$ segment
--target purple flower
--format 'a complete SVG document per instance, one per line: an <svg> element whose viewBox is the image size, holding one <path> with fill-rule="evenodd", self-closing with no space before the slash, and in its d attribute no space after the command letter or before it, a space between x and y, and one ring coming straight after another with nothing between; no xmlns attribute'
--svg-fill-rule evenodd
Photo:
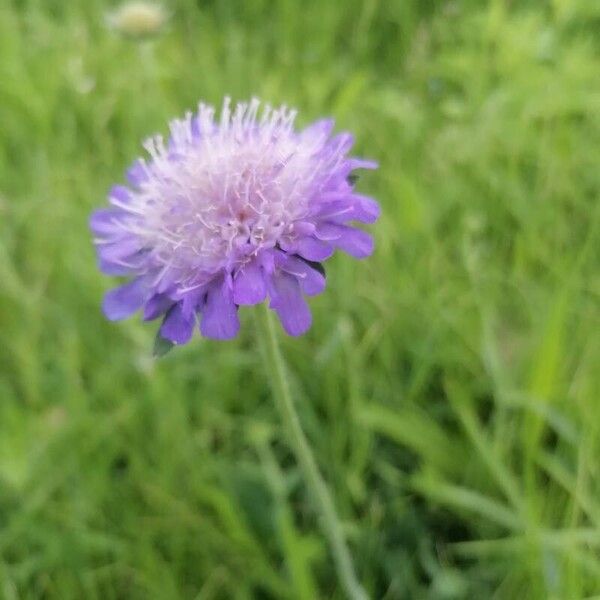
<svg viewBox="0 0 600 600"><path fill-rule="evenodd" d="M359 259L369 256L373 249L372 237L349 222L374 223L381 212L375 200L354 192L352 171L359 168L376 169L375 162L347 157L354 140L348 132L332 136L333 120L321 120L300 131L294 129L295 110L260 108L259 100L238 104L233 112L226 98L218 120L212 107L200 104L198 112L172 122L168 141L157 135L144 144L150 158L137 160L127 173L128 186L114 186L109 193L110 207L96 211L91 218L100 268L105 274L129 276L131 281L107 293L102 308L111 321L125 318L142 308L145 321L163 317L159 336L177 345L188 342L198 321L203 336L218 339L233 338L239 330L238 306L262 303L268 297L288 335L301 335L311 326L311 314L304 297L321 293L326 285L321 264L338 248Z"/></svg>

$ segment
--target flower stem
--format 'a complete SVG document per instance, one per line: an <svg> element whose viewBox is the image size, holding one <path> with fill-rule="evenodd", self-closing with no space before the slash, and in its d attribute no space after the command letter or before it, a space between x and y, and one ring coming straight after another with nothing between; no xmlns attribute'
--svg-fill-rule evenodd
<svg viewBox="0 0 600 600"><path fill-rule="evenodd" d="M265 304L260 307L261 313L256 320L259 325L263 349L267 362L274 399L288 434L297 460L301 468L319 516L320 523L329 543L338 576L347 595L352 600L367 600L368 596L357 579L348 547L329 491L319 471L309 443L301 427L300 420L292 399L284 361L279 345L276 331L271 312Z"/></svg>

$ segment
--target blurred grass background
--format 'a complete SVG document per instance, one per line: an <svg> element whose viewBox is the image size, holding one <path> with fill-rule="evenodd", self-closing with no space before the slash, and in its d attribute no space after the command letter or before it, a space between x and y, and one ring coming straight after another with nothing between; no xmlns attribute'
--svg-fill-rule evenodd
<svg viewBox="0 0 600 600"><path fill-rule="evenodd" d="M142 43L126 39L106 26L106 12L115 5L98 0L0 0L0 597L8 599L293 599L342 598L327 550L272 405L247 310L241 337L230 344L197 340L156 363L151 357L154 328L138 321L109 324L100 313L101 294L115 283L97 272L86 219L139 151L141 140L202 99L219 104L224 93L240 100L253 95L299 107L301 124L326 114L357 134L358 154L380 160L381 170L361 176L359 188L380 198L384 215L376 227L377 253L364 264L341 256L328 263L328 292L311 301L315 322L306 338L284 340L303 419L342 515L360 575L373 598L579 599L600 595L600 56L600 3L589 0L520 1L316 0L174 0L165 6L172 15L163 33Z"/></svg>

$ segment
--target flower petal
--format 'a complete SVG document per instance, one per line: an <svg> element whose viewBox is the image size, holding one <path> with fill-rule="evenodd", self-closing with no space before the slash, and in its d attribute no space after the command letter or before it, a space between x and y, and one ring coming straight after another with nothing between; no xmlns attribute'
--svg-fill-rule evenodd
<svg viewBox="0 0 600 600"><path fill-rule="evenodd" d="M295 235L302 236L309 236L313 234L315 230L315 224L309 221L298 221L293 224L293 231Z"/></svg>
<svg viewBox="0 0 600 600"><path fill-rule="evenodd" d="M355 193L352 197L352 201L353 210L352 219L369 224L374 223L379 218L381 211L379 204L373 198Z"/></svg>
<svg viewBox="0 0 600 600"><path fill-rule="evenodd" d="M268 249L263 251L258 254L257 259L266 277L267 277L273 273L275 269L275 264L277 256L282 253L276 249Z"/></svg>
<svg viewBox="0 0 600 600"><path fill-rule="evenodd" d="M345 194L341 199L337 199L332 201L324 202L315 210L315 216L320 220L343 223L352 220L354 218L354 209L353 204Z"/></svg>
<svg viewBox="0 0 600 600"><path fill-rule="evenodd" d="M334 120L330 118L327 118L316 121L304 129L300 134L301 140L306 143L321 143L327 139L333 130L335 124Z"/></svg>
<svg viewBox="0 0 600 600"><path fill-rule="evenodd" d="M315 216L322 220L329 221L336 223L344 223L353 220L359 221L365 223L374 223L380 216L380 208L378 203L372 198L358 194L352 194L340 193L338 198L333 194L329 194L327 198L332 200L326 201L317 211Z"/></svg>
<svg viewBox="0 0 600 600"><path fill-rule="evenodd" d="M354 137L351 133L347 132L343 132L333 137L328 143L329 148L334 149L337 153L344 154L349 151L354 143Z"/></svg>
<svg viewBox="0 0 600 600"><path fill-rule="evenodd" d="M356 258L362 259L371 255L374 248L373 238L367 233L359 229L341 225L335 225L340 231L340 236L335 240L331 242L332 244Z"/></svg>
<svg viewBox="0 0 600 600"><path fill-rule="evenodd" d="M126 204L130 201L131 197L131 193L125 186L119 185L114 185L110 190L108 196L109 200L113 203L118 206L121 204Z"/></svg>
<svg viewBox="0 0 600 600"><path fill-rule="evenodd" d="M143 315L143 319L149 321L157 318L167 312L173 305L173 300L164 294L155 294L145 303Z"/></svg>
<svg viewBox="0 0 600 600"><path fill-rule="evenodd" d="M235 304L242 305L251 305L261 303L266 297L267 290L263 274L259 265L253 261L243 266L238 272L233 282L233 297Z"/></svg>
<svg viewBox="0 0 600 600"><path fill-rule="evenodd" d="M320 262L330 257L334 251L330 244L312 237L305 237L298 240L294 245L294 252L308 260Z"/></svg>
<svg viewBox="0 0 600 600"><path fill-rule="evenodd" d="M271 300L270 307L274 309L277 313L284 329L290 336L297 336L306 332L310 327L312 320L311 312L302 294L300 286L295 277L286 273L281 273L272 277L271 281L270 292Z"/></svg>
<svg viewBox="0 0 600 600"><path fill-rule="evenodd" d="M110 235L116 232L122 232L117 223L116 224L116 219L120 216L120 212L118 210L110 209L98 209L92 213L89 222L90 228L95 235Z"/></svg>
<svg viewBox="0 0 600 600"><path fill-rule="evenodd" d="M124 237L126 238L109 243L96 243L96 250L99 258L107 262L121 261L137 253L141 250L139 240L132 237Z"/></svg>
<svg viewBox="0 0 600 600"><path fill-rule="evenodd" d="M97 263L98 261L98 267L101 272L107 275L121 276L130 275L134 273L136 269L135 265L123 264L117 262L104 260L103 258L99 257Z"/></svg>
<svg viewBox="0 0 600 600"><path fill-rule="evenodd" d="M127 171L126 175L128 180L131 185L138 187L140 186L140 184L148 179L148 175L143 161L139 159L133 163Z"/></svg>
<svg viewBox="0 0 600 600"><path fill-rule="evenodd" d="M319 223L314 236L323 241L327 241L332 243L337 240L341 237L344 231L343 227L338 224L324 222L326 223Z"/></svg>
<svg viewBox="0 0 600 600"><path fill-rule="evenodd" d="M199 285L182 293L177 291L173 293L181 300L182 309L185 316L190 316L200 311L204 305L207 286L198 284Z"/></svg>
<svg viewBox="0 0 600 600"><path fill-rule="evenodd" d="M207 295L206 302L202 311L202 317L200 329L203 336L215 339L220 339L224 340L233 338L238 332L240 325L236 306L233 300L233 294L227 278L224 278L222 283L216 284L209 288Z"/></svg>
<svg viewBox="0 0 600 600"><path fill-rule="evenodd" d="M120 320L128 317L137 311L143 304L147 295L147 280L143 277L139 277L124 285L110 291L105 295L103 303L103 309L104 313L109 320Z"/></svg>
<svg viewBox="0 0 600 600"><path fill-rule="evenodd" d="M351 170L358 169L367 169L371 170L378 169L379 165L376 161L367 159L355 158L350 158L348 161Z"/></svg>
<svg viewBox="0 0 600 600"><path fill-rule="evenodd" d="M191 338L195 322L194 316L184 316L181 303L178 303L170 309L163 322L160 329L160 335L176 344L186 344Z"/></svg>
<svg viewBox="0 0 600 600"><path fill-rule="evenodd" d="M320 272L301 259L293 256L287 256L282 266L282 270L296 278L304 294L311 296L321 293L325 288L326 281L324 275Z"/></svg>

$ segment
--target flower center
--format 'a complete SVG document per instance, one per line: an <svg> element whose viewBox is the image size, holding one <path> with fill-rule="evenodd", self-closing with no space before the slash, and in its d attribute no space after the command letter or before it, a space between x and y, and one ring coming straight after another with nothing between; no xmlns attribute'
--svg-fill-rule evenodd
<svg viewBox="0 0 600 600"><path fill-rule="evenodd" d="M187 269L212 271L237 261L242 262L262 249L274 247L281 238L292 239L294 223L306 215L309 202L307 184L310 180L311 161L305 159L298 162L293 155L286 161L280 157L288 144L279 144L279 152L273 153L273 148L266 149L260 144L250 144L246 142L242 147L215 149L207 161L207 148L200 148L174 164L168 178L154 178L143 190L146 200L148 244L159 263Z"/></svg>

